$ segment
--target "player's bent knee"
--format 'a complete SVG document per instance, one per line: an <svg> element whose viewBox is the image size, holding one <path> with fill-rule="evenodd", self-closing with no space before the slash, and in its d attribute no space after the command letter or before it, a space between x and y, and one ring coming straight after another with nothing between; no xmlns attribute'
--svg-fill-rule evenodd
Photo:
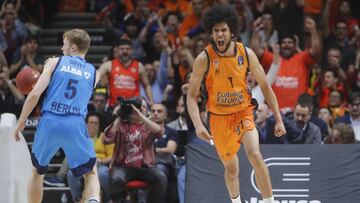
<svg viewBox="0 0 360 203"><path fill-rule="evenodd" d="M258 151L251 151L253 152L248 152L247 155L249 160L253 165L255 164L259 164L263 162L263 159L261 153Z"/></svg>

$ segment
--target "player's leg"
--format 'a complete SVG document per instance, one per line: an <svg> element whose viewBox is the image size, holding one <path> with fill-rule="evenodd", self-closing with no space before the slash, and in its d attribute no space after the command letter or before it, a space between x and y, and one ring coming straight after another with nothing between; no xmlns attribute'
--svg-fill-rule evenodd
<svg viewBox="0 0 360 203"><path fill-rule="evenodd" d="M230 160L222 160L222 162L224 166L224 176L226 185L231 199L235 199L240 196L239 177L239 160L237 155L235 153Z"/></svg>
<svg viewBox="0 0 360 203"><path fill-rule="evenodd" d="M242 138L242 142L245 148L245 149L248 159L253 167L255 172L255 176L257 185L259 188L263 197L263 199L270 198L273 196L271 183L268 169L263 160L259 147L259 142L258 133L256 129L255 128L253 129L245 132L243 137Z"/></svg>
<svg viewBox="0 0 360 203"><path fill-rule="evenodd" d="M36 132L34 136L34 144L33 142L31 157L33 166L34 166L32 170L32 174L29 181L28 188L28 197L29 203L41 203L43 195L43 182L44 174L46 173L48 164L49 164L52 158L59 149L60 148L56 138L55 130L53 130L53 122L49 119L43 117L40 121Z"/></svg>
<svg viewBox="0 0 360 203"><path fill-rule="evenodd" d="M84 186L83 197L82 199L87 203L87 202L92 203L98 203L95 201L96 199L99 203L100 197L100 185L97 170L96 164L93 168L93 171L90 172L84 175ZM89 201L91 200L94 200L93 202Z"/></svg>
<svg viewBox="0 0 360 203"><path fill-rule="evenodd" d="M36 169L37 168L32 168L32 173L28 184L28 199L29 203L41 203L43 196L43 181L44 175L39 175Z"/></svg>

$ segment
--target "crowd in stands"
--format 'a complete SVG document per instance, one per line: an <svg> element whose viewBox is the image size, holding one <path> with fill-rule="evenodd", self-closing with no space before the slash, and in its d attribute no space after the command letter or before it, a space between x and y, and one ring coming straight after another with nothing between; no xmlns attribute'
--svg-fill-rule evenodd
<svg viewBox="0 0 360 203"><path fill-rule="evenodd" d="M241 26L233 40L239 40L255 52L277 97L288 135L279 138L273 135L275 121L272 114L250 72L248 74L248 83L254 96L258 101L258 109L254 112L255 120L259 133L259 139L261 144L348 144L360 142L360 38L359 13L353 14L351 0L136 0L123 0L119 1L103 0L88 0L88 11L100 13L97 18L112 36L112 49L108 56L104 58L98 70L103 77L95 90L88 109L87 123L89 133L94 140L100 181L105 202L111 200L118 201L124 198L123 190L128 179L141 179L149 182L148 202L184 202L185 176L185 144L190 143L205 144L196 138L193 126L186 111L186 95L193 64L196 57L210 42L201 22L202 13L214 4L232 4L239 15ZM38 30L45 26L50 17L48 12L35 16L26 11L25 6L38 1L13 0L4 0L0 12L0 113L10 112L19 116L25 96L17 90L14 82L16 75L21 69L30 67L35 68L41 72L45 58L38 54L39 40ZM141 96L142 105L139 110L131 113L130 121L123 123L119 121L118 96L126 99ZM71 173L63 172L56 177L65 180L67 173L67 181L72 190L73 200L78 201L81 197L81 180L73 177ZM206 92L197 97L203 122L207 123L206 100ZM128 167L138 169L129 171Z"/></svg>

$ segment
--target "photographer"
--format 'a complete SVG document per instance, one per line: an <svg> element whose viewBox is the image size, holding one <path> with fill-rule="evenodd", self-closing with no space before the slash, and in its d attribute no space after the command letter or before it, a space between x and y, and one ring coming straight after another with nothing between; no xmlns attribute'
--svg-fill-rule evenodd
<svg viewBox="0 0 360 203"><path fill-rule="evenodd" d="M145 101L138 98L132 98L134 99L122 100L120 98L120 104L114 110L118 116L113 123L105 131L105 135L102 141L106 144L115 143L115 148L111 165L110 174L110 184L111 198L114 202L124 197L124 193L126 182L132 180L140 180L149 183L147 203L163 203L166 189L166 175L160 170L155 167L154 140L161 137L164 133L164 128L145 117L144 113L139 110Z"/></svg>

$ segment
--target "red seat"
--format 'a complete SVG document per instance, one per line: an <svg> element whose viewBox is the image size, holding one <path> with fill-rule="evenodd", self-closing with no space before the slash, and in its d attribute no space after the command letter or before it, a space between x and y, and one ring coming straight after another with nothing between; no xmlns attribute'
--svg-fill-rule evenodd
<svg viewBox="0 0 360 203"><path fill-rule="evenodd" d="M137 180L135 180L127 182L126 188L127 187L129 189L140 189L147 188L148 184L145 182Z"/></svg>

